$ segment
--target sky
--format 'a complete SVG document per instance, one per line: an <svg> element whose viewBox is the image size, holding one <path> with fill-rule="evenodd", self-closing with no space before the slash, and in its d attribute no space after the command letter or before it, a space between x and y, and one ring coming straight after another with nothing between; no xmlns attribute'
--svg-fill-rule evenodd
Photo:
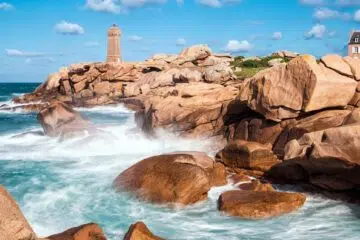
<svg viewBox="0 0 360 240"><path fill-rule="evenodd" d="M123 61L141 61L150 57L156 53L179 53L183 48L196 44L207 44L215 52L226 52L233 55L256 56L263 56L278 50L288 50L315 55L319 57L329 53L346 54L346 47L351 30L360 28L360 0L35 0L0 0L0 82L43 82L49 73L56 72L59 68L73 63L84 62L104 61L106 57L107 29L113 24L117 24L122 31L121 42Z"/></svg>

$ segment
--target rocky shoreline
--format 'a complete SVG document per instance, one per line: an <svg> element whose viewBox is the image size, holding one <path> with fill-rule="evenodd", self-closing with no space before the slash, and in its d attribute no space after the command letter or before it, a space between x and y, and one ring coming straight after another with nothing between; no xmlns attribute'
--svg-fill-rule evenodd
<svg viewBox="0 0 360 240"><path fill-rule="evenodd" d="M285 54L281 52L272 56L281 60L269 62L269 67L246 79L238 79L234 73L236 69L230 56L213 54L207 46L199 45L185 49L178 55L156 55L144 62L116 64L100 63L74 64L52 75L32 93L14 99L15 103L25 104L28 110L39 111L38 118L47 136L69 138L83 133L98 134L96 127L81 117L72 107L121 103L134 110L138 127L147 134L155 137L159 130L171 131L182 137L205 139L213 139L215 145L222 146L214 160L204 153L192 152L178 152L155 156L142 160L120 174L114 181L113 186L117 191L127 191L144 200L169 206L193 204L207 199L207 194L211 187L224 185L229 181L239 183L238 190L227 191L218 198L218 210L228 215L249 219L263 219L279 216L296 210L302 206L306 199L305 194L276 191L269 183L306 184L316 191L357 203L360 184L360 117L359 102L360 60L330 54L319 59L309 55ZM47 239L106 239L96 225L86 225L65 233L59 238ZM143 239L130 235L143 233L146 239L161 239L150 232L142 222L131 227L124 239ZM84 234L84 238L73 237L80 231ZM286 56L287 62L281 61ZM30 237L22 239L36 239ZM72 237L65 238L66 234Z"/></svg>

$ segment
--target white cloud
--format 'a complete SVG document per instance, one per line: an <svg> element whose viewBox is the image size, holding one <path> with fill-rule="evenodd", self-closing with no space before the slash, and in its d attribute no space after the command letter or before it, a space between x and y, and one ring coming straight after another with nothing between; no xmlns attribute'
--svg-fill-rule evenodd
<svg viewBox="0 0 360 240"><path fill-rule="evenodd" d="M325 36L326 32L326 28L325 26L320 24L317 24L311 28L305 35L306 38L308 39L312 39L316 38L317 39L321 39Z"/></svg>
<svg viewBox="0 0 360 240"><path fill-rule="evenodd" d="M313 15L315 19L319 20L334 19L339 18L345 20L349 20L351 19L351 15L347 13L345 13L335 10L330 9L325 7L326 8L320 8L315 11L314 15Z"/></svg>
<svg viewBox="0 0 360 240"><path fill-rule="evenodd" d="M91 10L101 12L105 12L117 14L122 12L122 10L121 6L117 4L115 0L87 0L86 3L86 7Z"/></svg>
<svg viewBox="0 0 360 240"><path fill-rule="evenodd" d="M61 21L55 25L55 29L58 33L62 34L75 35L83 34L85 33L84 28L80 25L75 23L71 23L66 21Z"/></svg>
<svg viewBox="0 0 360 240"><path fill-rule="evenodd" d="M272 36L273 41L274 40L278 40L282 39L283 36L282 32L274 32Z"/></svg>
<svg viewBox="0 0 360 240"><path fill-rule="evenodd" d="M14 9L14 6L8 3L4 2L0 3L0 10L10 10Z"/></svg>
<svg viewBox="0 0 360 240"><path fill-rule="evenodd" d="M344 6L359 6L360 4L360 0L337 0L336 3L337 5Z"/></svg>
<svg viewBox="0 0 360 240"><path fill-rule="evenodd" d="M145 5L158 4L163 4L167 2L167 0L120 0L121 4L126 7L131 8L137 7L141 7Z"/></svg>
<svg viewBox="0 0 360 240"><path fill-rule="evenodd" d="M307 5L323 5L327 3L329 1L325 0L299 0L300 2L301 3Z"/></svg>
<svg viewBox="0 0 360 240"><path fill-rule="evenodd" d="M198 0L199 3L206 6L211 7L218 8L222 6L222 3L218 0Z"/></svg>
<svg viewBox="0 0 360 240"><path fill-rule="evenodd" d="M359 10L355 12L354 16L354 20L358 22L360 22L360 10Z"/></svg>
<svg viewBox="0 0 360 240"><path fill-rule="evenodd" d="M184 0L176 0L177 4L179 5L183 5L184 4Z"/></svg>
<svg viewBox="0 0 360 240"><path fill-rule="evenodd" d="M96 47L100 46L100 43L96 41L91 41L87 42L83 45L86 47Z"/></svg>
<svg viewBox="0 0 360 240"><path fill-rule="evenodd" d="M136 41L141 41L143 38L139 36L135 35L131 36L130 35L128 39L130 40L128 41L138 42Z"/></svg>
<svg viewBox="0 0 360 240"><path fill-rule="evenodd" d="M230 40L229 41L227 45L225 50L229 52L247 52L251 50L254 46L249 42L245 40L244 41Z"/></svg>
<svg viewBox="0 0 360 240"><path fill-rule="evenodd" d="M187 41L186 43L186 39L182 38L178 38L180 39L177 39L176 44L178 46L182 46L186 45Z"/></svg>
<svg viewBox="0 0 360 240"><path fill-rule="evenodd" d="M25 58L25 63L27 64L31 64L32 63L32 59L31 58L27 58L26 60Z"/></svg>
<svg viewBox="0 0 360 240"><path fill-rule="evenodd" d="M12 57L24 57L28 58L33 57L44 57L45 55L44 53L36 52L26 52L21 50L15 49L5 49L6 53L7 56Z"/></svg>

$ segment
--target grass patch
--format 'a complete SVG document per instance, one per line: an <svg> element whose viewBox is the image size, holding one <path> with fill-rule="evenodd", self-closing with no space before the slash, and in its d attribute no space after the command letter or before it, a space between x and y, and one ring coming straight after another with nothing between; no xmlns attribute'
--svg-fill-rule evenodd
<svg viewBox="0 0 360 240"><path fill-rule="evenodd" d="M238 77L237 78L241 80L252 77L257 73L265 69L266 69L266 67L252 68L247 68L243 67L241 72L237 72L234 74Z"/></svg>
<svg viewBox="0 0 360 240"><path fill-rule="evenodd" d="M260 71L270 67L269 62L270 60L281 58L277 56L270 56L264 57L259 60L249 60L243 61L245 57L241 56L237 56L231 64L234 69L237 67L241 68L243 70L240 72L236 72L235 74L240 80L252 77L257 73ZM282 62L288 63L291 59L287 58L282 58Z"/></svg>

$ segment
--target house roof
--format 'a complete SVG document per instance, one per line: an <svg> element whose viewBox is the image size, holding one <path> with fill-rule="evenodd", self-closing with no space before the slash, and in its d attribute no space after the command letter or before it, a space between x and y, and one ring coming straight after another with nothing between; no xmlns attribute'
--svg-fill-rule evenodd
<svg viewBox="0 0 360 240"><path fill-rule="evenodd" d="M351 34L349 41L349 44L360 44L360 31L353 31ZM356 37L358 40L358 42L355 41Z"/></svg>

